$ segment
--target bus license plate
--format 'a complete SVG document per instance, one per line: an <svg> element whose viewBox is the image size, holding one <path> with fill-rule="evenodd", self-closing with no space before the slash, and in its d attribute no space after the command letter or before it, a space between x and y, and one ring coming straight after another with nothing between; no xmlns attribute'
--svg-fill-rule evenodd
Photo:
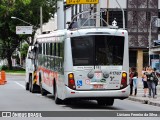
<svg viewBox="0 0 160 120"><path fill-rule="evenodd" d="M103 85L99 84L94 84L93 87L95 89L103 89Z"/></svg>

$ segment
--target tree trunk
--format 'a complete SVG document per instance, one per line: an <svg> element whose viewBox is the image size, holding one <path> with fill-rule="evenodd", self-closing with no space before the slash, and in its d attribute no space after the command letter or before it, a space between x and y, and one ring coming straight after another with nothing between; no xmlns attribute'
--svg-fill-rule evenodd
<svg viewBox="0 0 160 120"><path fill-rule="evenodd" d="M9 69L10 70L12 70L12 64L11 55L8 55L7 58Z"/></svg>

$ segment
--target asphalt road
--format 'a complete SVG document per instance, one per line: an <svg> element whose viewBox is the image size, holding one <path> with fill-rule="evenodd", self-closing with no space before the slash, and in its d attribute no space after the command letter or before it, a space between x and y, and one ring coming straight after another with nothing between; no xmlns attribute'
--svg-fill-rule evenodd
<svg viewBox="0 0 160 120"><path fill-rule="evenodd" d="M54 99L52 95L44 96L39 95L41 94L35 93L29 93L31 92L25 90L24 84L25 76L11 75L7 75L7 84L3 85L0 86L0 111L160 111L160 107L153 106L145 104L141 104L141 103L128 100L115 100L115 102L113 106L112 107L108 107L98 106L96 102L97 101L80 101L74 102L68 105L63 104L59 105L56 105L54 101ZM83 120L95 120L99 118L95 117L97 118L92 118L88 117L86 118L84 117L80 119ZM70 118L65 118L65 120L69 119ZM146 120L151 118L152 117L145 119ZM60 119L59 117L56 119ZM101 119L103 120L102 116ZM50 118L46 119L48 120Z"/></svg>

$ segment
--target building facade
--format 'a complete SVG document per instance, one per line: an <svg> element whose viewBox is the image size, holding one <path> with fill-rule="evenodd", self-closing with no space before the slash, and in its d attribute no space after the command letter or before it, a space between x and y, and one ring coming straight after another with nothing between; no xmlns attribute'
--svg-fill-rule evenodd
<svg viewBox="0 0 160 120"><path fill-rule="evenodd" d="M159 16L160 4L160 0L117 0L122 8L125 12L125 26L128 31L129 35L129 53L130 57L129 61L130 63L130 67L137 67L138 72L141 77L141 72L143 67L150 65L152 64L153 55L150 56L151 59L149 60L149 34L151 28L151 43L150 45L153 46L153 42L154 40L158 40L158 29L153 24L155 20L154 18ZM107 20L110 26L115 18L118 23L118 26L122 28L123 24L122 17L122 12L119 6L116 1L116 0L99 0L100 8L101 11L105 11L102 14L103 19ZM94 13L96 10L96 6L98 5L90 4L83 4L81 5L72 5L71 8L71 18L80 12L92 9ZM149 61L152 63L150 64ZM151 27L150 25L151 22Z"/></svg>

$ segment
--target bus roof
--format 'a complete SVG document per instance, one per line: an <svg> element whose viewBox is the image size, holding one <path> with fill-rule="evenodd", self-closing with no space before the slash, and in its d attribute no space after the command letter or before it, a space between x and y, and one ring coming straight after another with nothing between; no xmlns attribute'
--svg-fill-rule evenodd
<svg viewBox="0 0 160 120"><path fill-rule="evenodd" d="M57 31L56 31L46 34L37 35L35 39L36 42L41 43L57 42L62 42L65 36L65 30L59 30Z"/></svg>

